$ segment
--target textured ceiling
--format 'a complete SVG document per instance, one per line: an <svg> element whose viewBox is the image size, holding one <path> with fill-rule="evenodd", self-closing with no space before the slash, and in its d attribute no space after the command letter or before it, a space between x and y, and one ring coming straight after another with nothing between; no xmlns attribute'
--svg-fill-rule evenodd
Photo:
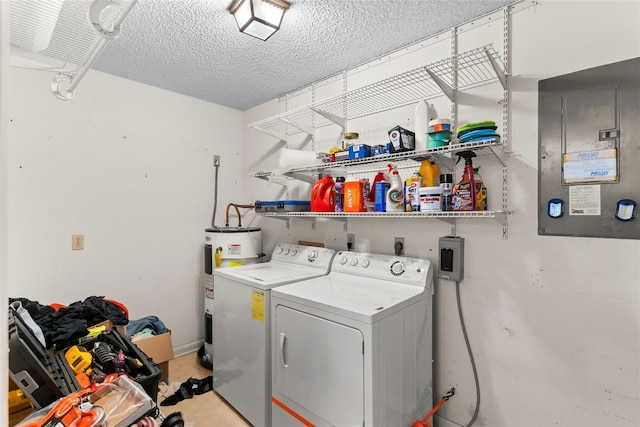
<svg viewBox="0 0 640 427"><path fill-rule="evenodd" d="M239 32L234 18L227 10L232 0L139 0L124 22L121 36L109 44L93 66L97 70L243 111L324 78L373 59L381 55L510 4L514 0L292 0L278 32L264 42Z"/></svg>

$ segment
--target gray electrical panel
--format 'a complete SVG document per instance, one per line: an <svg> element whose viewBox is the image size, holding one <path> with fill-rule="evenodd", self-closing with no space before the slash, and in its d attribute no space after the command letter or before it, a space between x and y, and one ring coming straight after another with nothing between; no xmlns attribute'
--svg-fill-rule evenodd
<svg viewBox="0 0 640 427"><path fill-rule="evenodd" d="M640 222L637 205L640 201L640 58L637 58L539 81L538 123L539 127L538 235L552 235L640 239Z"/></svg>
<svg viewBox="0 0 640 427"><path fill-rule="evenodd" d="M464 278L464 238L449 236L439 238L439 262L438 277L441 278L454 281L462 281Z"/></svg>

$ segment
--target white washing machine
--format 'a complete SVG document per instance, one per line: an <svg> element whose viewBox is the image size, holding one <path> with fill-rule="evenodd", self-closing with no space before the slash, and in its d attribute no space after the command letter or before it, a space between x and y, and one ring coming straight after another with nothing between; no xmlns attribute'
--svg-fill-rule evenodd
<svg viewBox="0 0 640 427"><path fill-rule="evenodd" d="M272 425L280 427L293 426L374 426L378 427L409 426L426 415L433 406L432 373L432 304L433 290L432 267L429 261L411 258L351 252L339 252L335 257L328 275L276 288L271 293L272 343Z"/></svg>
<svg viewBox="0 0 640 427"><path fill-rule="evenodd" d="M270 426L271 381L270 358L270 296L272 288L298 281L328 274L335 251L331 249L291 244L278 244L274 250L270 262L239 267L220 268L213 271L215 291L213 318L213 388L220 395L255 427Z"/></svg>

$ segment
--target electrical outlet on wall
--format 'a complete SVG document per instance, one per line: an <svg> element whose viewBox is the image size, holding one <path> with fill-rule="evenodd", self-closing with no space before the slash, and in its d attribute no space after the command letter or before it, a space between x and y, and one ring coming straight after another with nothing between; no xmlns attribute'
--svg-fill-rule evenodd
<svg viewBox="0 0 640 427"><path fill-rule="evenodd" d="M84 236L83 234L80 234L76 235L72 235L72 242L71 249L74 250L84 250Z"/></svg>
<svg viewBox="0 0 640 427"><path fill-rule="evenodd" d="M399 256L403 256L405 252L404 251L404 238L402 237L395 237L394 240L394 253Z"/></svg>
<svg viewBox="0 0 640 427"><path fill-rule="evenodd" d="M355 235L352 233L348 233L347 236L347 247L349 251L351 251L355 249Z"/></svg>

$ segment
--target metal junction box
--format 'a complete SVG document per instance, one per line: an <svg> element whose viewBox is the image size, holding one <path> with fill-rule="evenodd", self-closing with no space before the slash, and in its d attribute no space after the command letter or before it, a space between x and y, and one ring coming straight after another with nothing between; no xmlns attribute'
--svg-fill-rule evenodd
<svg viewBox="0 0 640 427"><path fill-rule="evenodd" d="M538 121L539 125L538 235L552 235L640 239L640 222L637 205L640 201L640 57L539 81Z"/></svg>

